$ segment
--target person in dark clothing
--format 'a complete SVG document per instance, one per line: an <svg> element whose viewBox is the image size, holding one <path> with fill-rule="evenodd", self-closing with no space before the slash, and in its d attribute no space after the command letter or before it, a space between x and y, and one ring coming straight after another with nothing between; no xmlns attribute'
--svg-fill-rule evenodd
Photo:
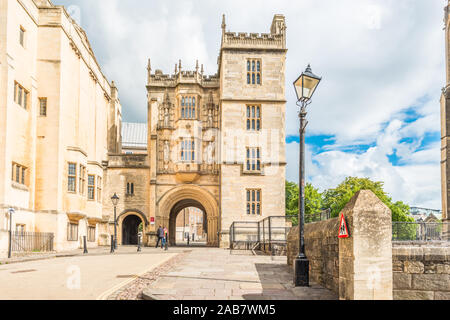
<svg viewBox="0 0 450 320"><path fill-rule="evenodd" d="M160 225L157 231L157 236L158 238L157 243L155 248L157 248L160 242L161 242L161 249L163 249L163 242L164 234L164 230Z"/></svg>

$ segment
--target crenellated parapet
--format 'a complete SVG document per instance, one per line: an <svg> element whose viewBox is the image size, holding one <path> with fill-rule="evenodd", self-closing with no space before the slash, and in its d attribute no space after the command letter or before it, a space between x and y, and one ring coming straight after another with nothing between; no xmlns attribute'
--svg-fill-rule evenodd
<svg viewBox="0 0 450 320"><path fill-rule="evenodd" d="M174 74L165 74L160 70L156 70L155 73L149 73L149 78L148 85L154 87L175 87L180 84L197 84L205 88L215 88L219 87L220 79L218 75L204 75L200 72L198 70L194 71L186 71L177 69Z"/></svg>
<svg viewBox="0 0 450 320"><path fill-rule="evenodd" d="M238 33L226 31L225 17L223 17L222 28L222 49L243 49L284 50L286 49L286 30L285 19L283 15L275 15L270 29L270 33L252 33L238 32Z"/></svg>

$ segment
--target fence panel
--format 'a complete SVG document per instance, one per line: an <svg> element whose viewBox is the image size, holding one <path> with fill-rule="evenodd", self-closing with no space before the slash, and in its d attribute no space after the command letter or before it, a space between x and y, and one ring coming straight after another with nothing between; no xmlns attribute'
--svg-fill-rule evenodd
<svg viewBox="0 0 450 320"><path fill-rule="evenodd" d="M54 233L21 232L15 232L13 231L11 235L12 240L11 244L12 252L50 252L54 251L53 247L54 241Z"/></svg>

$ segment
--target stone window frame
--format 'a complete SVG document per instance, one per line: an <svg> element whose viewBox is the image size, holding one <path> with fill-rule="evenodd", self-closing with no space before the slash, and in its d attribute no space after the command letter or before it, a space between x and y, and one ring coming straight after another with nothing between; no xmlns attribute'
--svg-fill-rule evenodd
<svg viewBox="0 0 450 320"><path fill-rule="evenodd" d="M46 117L47 115L47 103L48 99L45 97L40 97L39 100L39 113L40 117Z"/></svg>
<svg viewBox="0 0 450 320"><path fill-rule="evenodd" d="M261 86L262 84L262 59L258 58L247 58L246 60L246 64L245 68L246 72L246 81L247 85L256 86Z"/></svg>
<svg viewBox="0 0 450 320"><path fill-rule="evenodd" d="M15 232L18 233L25 233L26 231L26 224L20 223L16 223L15 226Z"/></svg>
<svg viewBox="0 0 450 320"><path fill-rule="evenodd" d="M96 228L97 227L88 225L87 230L87 241L90 242L95 242L96 234Z"/></svg>
<svg viewBox="0 0 450 320"><path fill-rule="evenodd" d="M19 44L24 48L25 48L26 38L26 30L21 24L19 27Z"/></svg>
<svg viewBox="0 0 450 320"><path fill-rule="evenodd" d="M180 119L185 120L196 120L199 113L198 104L198 99L196 95L183 95L180 100ZM190 116L188 118L187 113L189 111Z"/></svg>
<svg viewBox="0 0 450 320"><path fill-rule="evenodd" d="M246 201L246 212L247 216L262 216L262 189L246 189L245 197Z"/></svg>
<svg viewBox="0 0 450 320"><path fill-rule="evenodd" d="M68 162L68 184L67 191L70 193L76 193L77 187L77 163L72 162ZM73 181L73 184L70 182ZM73 188L70 187L73 185ZM72 170L70 169L74 169L74 171Z"/></svg>
<svg viewBox="0 0 450 320"><path fill-rule="evenodd" d="M92 174L88 174L87 194L88 201L95 201L96 187L96 175ZM90 179L92 178L93 180Z"/></svg>
<svg viewBox="0 0 450 320"><path fill-rule="evenodd" d="M246 159L243 171L247 173L261 173L262 171L261 152L261 148L259 147L246 147Z"/></svg>
<svg viewBox="0 0 450 320"><path fill-rule="evenodd" d="M101 203L102 189L102 178L101 176L97 176L97 184L96 182L97 190L97 202Z"/></svg>
<svg viewBox="0 0 450 320"><path fill-rule="evenodd" d="M26 110L27 110L29 97L29 91L16 81L14 81L14 102L25 109Z"/></svg>
<svg viewBox="0 0 450 320"><path fill-rule="evenodd" d="M12 162L12 171L11 180L16 183L25 186L27 186L27 170L28 168L22 165L15 162Z"/></svg>
<svg viewBox="0 0 450 320"><path fill-rule="evenodd" d="M196 159L195 155L196 147L196 143L194 138L182 138L180 142L180 162L185 163L195 163Z"/></svg>
<svg viewBox="0 0 450 320"><path fill-rule="evenodd" d="M79 194L83 196L85 193L86 174L86 168L84 165L80 164L79 167L80 171L79 172Z"/></svg>
<svg viewBox="0 0 450 320"><path fill-rule="evenodd" d="M79 224L71 221L69 221L67 225L67 241L78 241L78 234Z"/></svg>
<svg viewBox="0 0 450 320"><path fill-rule="evenodd" d="M247 131L256 132L260 132L262 129L262 105L260 104L246 104L245 113L246 117L246 122L245 126ZM254 112L252 111L255 110Z"/></svg>
<svg viewBox="0 0 450 320"><path fill-rule="evenodd" d="M134 196L134 183L132 182L127 182L127 186L126 195L129 196Z"/></svg>

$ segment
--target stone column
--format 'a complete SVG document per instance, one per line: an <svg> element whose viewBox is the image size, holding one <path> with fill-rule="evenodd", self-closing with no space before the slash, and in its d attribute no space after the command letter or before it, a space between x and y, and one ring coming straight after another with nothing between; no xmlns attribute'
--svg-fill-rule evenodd
<svg viewBox="0 0 450 320"><path fill-rule="evenodd" d="M361 190L351 199L342 212L346 220L350 237L339 240L339 297L343 300L393 300L392 249L392 215L390 209L378 199L372 191Z"/></svg>

